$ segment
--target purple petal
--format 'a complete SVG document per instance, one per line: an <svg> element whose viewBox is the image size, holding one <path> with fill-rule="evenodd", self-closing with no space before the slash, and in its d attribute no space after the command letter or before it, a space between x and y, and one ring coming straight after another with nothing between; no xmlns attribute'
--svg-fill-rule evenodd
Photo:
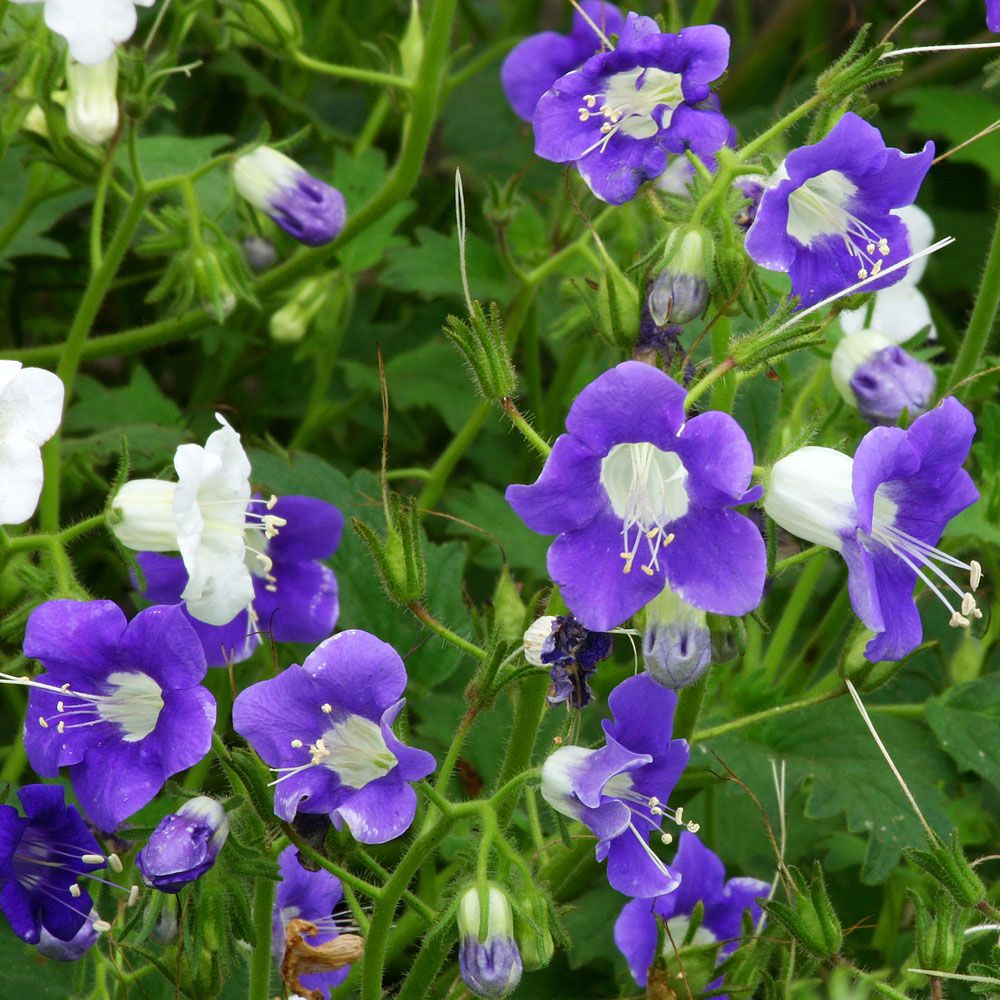
<svg viewBox="0 0 1000 1000"><path fill-rule="evenodd" d="M340 542L344 521L342 513L330 503L313 497L291 495L280 497L270 513L288 521L279 530L277 535L268 541L268 553L278 566L286 561L320 560L329 557L337 548Z"/></svg>
<svg viewBox="0 0 1000 1000"><path fill-rule="evenodd" d="M659 685L643 674L639 674L623 681L614 688L608 697L608 707L614 717L614 723L607 720L602 724L606 734L634 752L648 754L654 757L660 756L666 752L671 740L672 721L677 701L676 693Z"/></svg>
<svg viewBox="0 0 1000 1000"><path fill-rule="evenodd" d="M606 745L588 753L586 757L581 759L580 766L574 769L573 790L580 801L590 809L596 809L601 805L604 788L610 779L626 771L651 763L652 759L648 754L634 751L616 741L613 736L608 736Z"/></svg>
<svg viewBox="0 0 1000 1000"><path fill-rule="evenodd" d="M866 206L877 206L880 213L888 209L910 205L915 201L922 183L933 162L935 148L933 142L928 141L920 152L908 154L894 148L887 148L885 161L876 174L864 178L864 202Z"/></svg>
<svg viewBox="0 0 1000 1000"><path fill-rule="evenodd" d="M259 628L270 633L277 642L317 643L331 635L339 613L339 594L335 575L329 567L314 561L302 561L279 566L275 562L274 573L277 580L275 591L268 591L261 580L256 580L254 607L259 619Z"/></svg>
<svg viewBox="0 0 1000 1000"><path fill-rule="evenodd" d="M666 920L677 914L689 915L699 901L704 903L706 913L711 903L722 896L724 890L725 868L718 856L701 842L695 834L685 830L680 834L678 850L670 867L681 876L681 882L677 890L656 902L654 911Z"/></svg>
<svg viewBox="0 0 1000 1000"><path fill-rule="evenodd" d="M754 465L752 448L742 428L729 414L717 411L701 413L686 423L677 440L676 450L689 474L685 484L688 493L700 504L707 507L727 506L740 502L748 488Z"/></svg>
<svg viewBox="0 0 1000 1000"><path fill-rule="evenodd" d="M355 839L362 843L375 844L384 843L404 834L413 822L417 801L416 792L404 781L392 774L372 782L352 794L330 814L335 826L340 830L345 822Z"/></svg>
<svg viewBox="0 0 1000 1000"><path fill-rule="evenodd" d="M114 832L123 821L136 813L159 793L165 782L164 768L159 756L147 741L131 744L117 741L113 744L99 744L90 748L84 760L70 770L70 776L72 787L86 815L99 829L109 833Z"/></svg>
<svg viewBox="0 0 1000 1000"><path fill-rule="evenodd" d="M656 862L651 855L652 849L646 849L640 841L645 835L628 829L610 842L607 858L607 874L610 885L617 891L631 897L648 898L672 892L678 886L679 878L662 861Z"/></svg>
<svg viewBox="0 0 1000 1000"><path fill-rule="evenodd" d="M37 944L40 934L40 919L35 913L28 893L15 879L9 878L0 891L0 906L11 927L20 938L30 944Z"/></svg>
<svg viewBox="0 0 1000 1000"><path fill-rule="evenodd" d="M124 613L112 601L93 601L53 600L41 605L32 612L27 624L24 643L24 654L43 663L49 671L64 680L102 678L117 667L117 648L127 624Z"/></svg>
<svg viewBox="0 0 1000 1000"><path fill-rule="evenodd" d="M704 159L731 143L734 132L729 121L718 109L707 107L693 107L683 103L675 109L671 117L669 126L658 138L658 142L666 149L673 153L680 154L689 149Z"/></svg>
<svg viewBox="0 0 1000 1000"><path fill-rule="evenodd" d="M164 778L198 764L210 752L217 709L214 697L206 687L198 686L187 690L170 690L163 693L164 706L160 714L155 732L146 740L158 743Z"/></svg>
<svg viewBox="0 0 1000 1000"><path fill-rule="evenodd" d="M634 198L640 186L647 181L654 179L665 171L667 164L667 154L664 147L659 142L646 139L637 139L622 132L617 132L605 143L580 156L576 161L578 171L593 193L604 202L615 205L620 205Z"/></svg>
<svg viewBox="0 0 1000 1000"><path fill-rule="evenodd" d="M501 82L507 98L516 114L523 120L530 121L540 98L561 77L579 67L601 44L592 33L593 44L587 43L587 48L583 48L576 39L552 31L548 31L527 37L510 51L501 66Z"/></svg>
<svg viewBox="0 0 1000 1000"><path fill-rule="evenodd" d="M405 703L405 699L401 699L384 713L380 722L381 733L388 749L397 758L397 764L392 773L406 781L414 781L422 779L434 771L437 765L433 755L421 749L407 746L397 738L391 727Z"/></svg>
<svg viewBox="0 0 1000 1000"><path fill-rule="evenodd" d="M903 658L919 645L922 639L922 624L913 596L915 575L898 557L880 545L872 555L874 584L885 628L866 645L865 655L872 663L882 660L895 661Z"/></svg>
<svg viewBox="0 0 1000 1000"><path fill-rule="evenodd" d="M291 822L299 812L314 814L330 813L352 793L341 785L338 776L330 768L320 765L311 766L300 772L281 779L274 787L274 811L279 818ZM308 763L308 755L299 750L298 763Z"/></svg>
<svg viewBox="0 0 1000 1000"><path fill-rule="evenodd" d="M694 90L689 88L704 87L718 79L726 71L729 61L730 37L727 31L721 26L711 24L684 28L678 35L679 43L677 48L682 58L682 69L678 70L683 73L685 95L690 99L701 99L703 95L693 96Z"/></svg>
<svg viewBox="0 0 1000 1000"><path fill-rule="evenodd" d="M795 149L786 157L785 168L795 187L829 170L840 171L857 184L856 178L863 177L866 186L886 162L886 146L879 130L852 112L844 114L827 136L817 143ZM898 206L904 202L894 202Z"/></svg>
<svg viewBox="0 0 1000 1000"><path fill-rule="evenodd" d="M732 941L731 947L735 947L735 941L741 934L744 911L749 911L754 924L759 921L762 911L756 900L767 897L770 890L769 883L753 878L741 877L732 879L727 882L721 895L714 900L710 906L706 906L704 924L720 941Z"/></svg>
<svg viewBox="0 0 1000 1000"><path fill-rule="evenodd" d="M614 936L616 945L625 958L633 976L639 986L646 987L649 969L655 957L658 938L657 923L650 899L632 899L624 906L615 923ZM661 898L670 899L670 895Z"/></svg>
<svg viewBox="0 0 1000 1000"><path fill-rule="evenodd" d="M120 639L119 654L119 668L130 668L149 675L164 689L185 688L197 685L205 675L207 666L201 641L186 618L180 604L149 607L139 612L128 625Z"/></svg>
<svg viewBox="0 0 1000 1000"><path fill-rule="evenodd" d="M755 262L771 270L788 271L795 260L798 245L787 233L789 206L788 198L796 186L791 180L786 179L773 186L768 186L761 197L754 220L745 238L745 248L748 254Z"/></svg>

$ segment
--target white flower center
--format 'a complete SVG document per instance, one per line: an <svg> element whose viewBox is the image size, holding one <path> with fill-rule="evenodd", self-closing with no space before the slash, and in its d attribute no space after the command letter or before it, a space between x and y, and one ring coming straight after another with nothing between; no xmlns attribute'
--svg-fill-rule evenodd
<svg viewBox="0 0 1000 1000"><path fill-rule="evenodd" d="M663 955L671 960L674 956L674 946L679 948L687 936L691 921L689 916L681 915L670 918L666 922L666 927L669 932L664 942ZM707 946L716 944L718 940L714 934L706 929L703 925L699 925L689 943L689 947Z"/></svg>
<svg viewBox="0 0 1000 1000"><path fill-rule="evenodd" d="M122 729L124 742L138 742L154 731L164 704L160 686L147 674L136 672L114 672L107 679L114 691L104 700L97 702L96 709L101 720L116 724Z"/></svg>
<svg viewBox="0 0 1000 1000"><path fill-rule="evenodd" d="M359 789L371 782L388 774L397 764L397 758L387 747L380 728L377 724L361 716L352 714L329 728L312 748L315 763L322 763L337 773L343 784Z"/></svg>
<svg viewBox="0 0 1000 1000"><path fill-rule="evenodd" d="M640 566L642 572L651 576L659 569L658 556L661 547L670 543L674 536L663 529L687 513L689 502L686 486L687 472L676 453L666 452L647 442L616 445L602 461L601 480L614 512L622 521L623 550L620 555L624 562L623 572L628 574L644 539L647 547L648 561Z"/></svg>
<svg viewBox="0 0 1000 1000"><path fill-rule="evenodd" d="M612 137L619 132L636 139L650 139L661 129L668 127L674 109L684 100L681 75L656 68L636 68L609 76L604 94L588 94L583 96L583 104L578 110L580 121L587 122L592 116L605 119L600 127L602 137L581 155L585 155L600 146L602 153ZM654 115L657 108L661 109L659 122Z"/></svg>
<svg viewBox="0 0 1000 1000"><path fill-rule="evenodd" d="M851 213L847 207L858 188L840 171L828 170L806 181L789 195L787 234L808 248L817 237L839 236L848 252L857 262L859 280L878 274L890 250L887 239ZM779 179L788 178L783 166L778 173Z"/></svg>

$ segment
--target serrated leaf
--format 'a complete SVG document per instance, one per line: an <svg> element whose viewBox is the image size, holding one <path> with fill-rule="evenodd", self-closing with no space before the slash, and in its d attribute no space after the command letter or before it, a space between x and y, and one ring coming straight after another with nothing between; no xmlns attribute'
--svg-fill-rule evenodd
<svg viewBox="0 0 1000 1000"><path fill-rule="evenodd" d="M954 759L960 769L973 771L1000 789L1000 684L991 676L957 686L928 701L926 709L928 722L945 751Z"/></svg>

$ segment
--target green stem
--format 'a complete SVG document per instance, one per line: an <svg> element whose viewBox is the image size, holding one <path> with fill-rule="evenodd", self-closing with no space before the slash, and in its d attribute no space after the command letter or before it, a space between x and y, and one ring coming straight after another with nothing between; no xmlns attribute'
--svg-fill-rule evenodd
<svg viewBox="0 0 1000 1000"><path fill-rule="evenodd" d="M525 771L532 758L541 720L547 704L546 697L549 686L549 677L545 671L538 671L538 675L522 684L518 690L516 705L507 748L498 781L498 788L502 790ZM513 814L514 806L513 801L502 801L497 811L500 827L505 827Z"/></svg>
<svg viewBox="0 0 1000 1000"><path fill-rule="evenodd" d="M525 439L544 459L548 458L552 451L552 447L539 435L523 416L512 399L508 397L502 400L503 408L509 418Z"/></svg>
<svg viewBox="0 0 1000 1000"><path fill-rule="evenodd" d="M435 463L431 470L418 498L418 506L421 511L431 510L439 499L451 474L458 462L475 440L491 409L491 402L483 401L476 406L461 429Z"/></svg>
<svg viewBox="0 0 1000 1000"><path fill-rule="evenodd" d="M108 191L114 170L114 158L110 150L100 175L95 194L95 198L92 212L90 234L90 254L91 274L96 273L100 268L102 262L103 248L103 224Z"/></svg>
<svg viewBox="0 0 1000 1000"><path fill-rule="evenodd" d="M1000 208L999 206L992 240L975 305L965 334L948 380L948 384L954 392L963 381L973 375L987 347L1000 305ZM963 397L968 394L971 384L967 384L962 390Z"/></svg>
<svg viewBox="0 0 1000 1000"><path fill-rule="evenodd" d="M766 650L762 667L766 679L774 680L781 666L798 626L810 603L814 591L825 566L825 559L819 559L808 563L795 585L786 603L777 627Z"/></svg>
<svg viewBox="0 0 1000 1000"><path fill-rule="evenodd" d="M480 660L485 660L488 654L480 647L454 632L435 619L425 607L418 602L414 602L408 607L414 615L429 628L446 641L468 654Z"/></svg>
<svg viewBox="0 0 1000 1000"><path fill-rule="evenodd" d="M292 54L294 61L301 67L327 76L358 81L382 87L396 87L402 89L412 89L413 83L408 79L397 75L359 67L331 63L311 57L296 49Z"/></svg>
<svg viewBox="0 0 1000 1000"><path fill-rule="evenodd" d="M806 562L820 555L824 554L827 550L824 546L814 545L804 549L797 553L784 559L778 561L774 564L773 575L776 577L788 569L803 562Z"/></svg>
<svg viewBox="0 0 1000 1000"><path fill-rule="evenodd" d="M816 94L787 114L745 146L737 152L738 158L745 161L764 149L771 140L781 135L802 118L809 113L823 101L823 95Z"/></svg>
<svg viewBox="0 0 1000 1000"><path fill-rule="evenodd" d="M716 320L711 332L712 360L717 365L722 365L729 357L729 350L731 330L731 324L728 317L720 315ZM734 372L730 372L716 382L712 388L712 408L726 412L731 412L735 398L737 383Z"/></svg>
<svg viewBox="0 0 1000 1000"><path fill-rule="evenodd" d="M690 739L691 743L701 742L723 736L755 724L769 721L786 714L808 708L839 697L845 693L845 689L840 687L835 690L761 711L733 721L695 732Z"/></svg>
<svg viewBox="0 0 1000 1000"><path fill-rule="evenodd" d="M270 1000L271 947L272 921L276 885L275 881L269 878L261 877L256 880L254 895L254 909L253 916L256 942L252 951L250 977L249 1000Z"/></svg>
<svg viewBox="0 0 1000 1000"><path fill-rule="evenodd" d="M680 691L675 714L672 736L678 739L689 739L694 732L701 713L708 682L707 672L699 680Z"/></svg>
<svg viewBox="0 0 1000 1000"><path fill-rule="evenodd" d="M695 401L710 387L735 367L735 359L727 358L717 365L703 377L688 391L685 403L685 408L690 409Z"/></svg>

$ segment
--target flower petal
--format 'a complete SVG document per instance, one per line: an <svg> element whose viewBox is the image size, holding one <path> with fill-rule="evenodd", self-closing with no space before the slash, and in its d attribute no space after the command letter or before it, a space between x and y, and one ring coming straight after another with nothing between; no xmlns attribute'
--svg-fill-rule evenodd
<svg viewBox="0 0 1000 1000"><path fill-rule="evenodd" d="M371 782L352 794L330 814L335 826L340 830L345 822L356 840L362 843L375 844L384 843L404 834L413 822L417 801L416 793L405 781L390 774L384 778Z"/></svg>

